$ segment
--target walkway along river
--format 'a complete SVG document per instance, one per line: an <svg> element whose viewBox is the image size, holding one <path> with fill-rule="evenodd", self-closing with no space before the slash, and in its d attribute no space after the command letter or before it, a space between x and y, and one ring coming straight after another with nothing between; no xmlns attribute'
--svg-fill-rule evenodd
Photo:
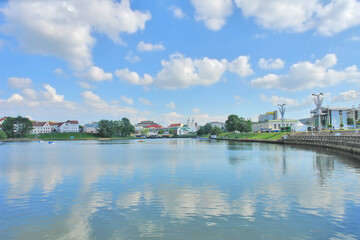
<svg viewBox="0 0 360 240"><path fill-rule="evenodd" d="M353 154L360 155L360 135L354 132L338 133L330 133L327 132L323 133L293 133L285 135L282 139L273 140L261 139L237 139L217 138L217 140L237 141L244 142L256 142L263 143L282 144L299 145L306 146L327 148L342 151Z"/></svg>

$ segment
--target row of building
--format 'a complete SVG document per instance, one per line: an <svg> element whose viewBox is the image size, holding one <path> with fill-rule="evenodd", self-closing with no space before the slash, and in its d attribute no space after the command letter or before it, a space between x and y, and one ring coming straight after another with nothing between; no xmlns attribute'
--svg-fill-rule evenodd
<svg viewBox="0 0 360 240"><path fill-rule="evenodd" d="M56 132L63 133L78 132L80 131L79 122L76 120L69 120L65 122L40 122L36 121L32 122L33 129L32 130L31 134L40 134Z"/></svg>
<svg viewBox="0 0 360 240"><path fill-rule="evenodd" d="M161 126L161 125L149 120L143 121L140 122L135 125L135 130L137 135L141 135L143 134L145 129L147 129L149 134L157 134L162 131L162 134L169 134L172 132L177 135L180 135L195 134L198 129L198 125L193 118L190 122L189 118L186 124L180 123L173 123L166 127Z"/></svg>
<svg viewBox="0 0 360 240"><path fill-rule="evenodd" d="M50 122L52 121L46 122L36 121L32 121L32 129L31 134L40 134L56 132L63 133L75 132L79 132L80 130L80 126L78 121L76 120L69 120L65 122ZM0 130L1 128L3 123L7 117L4 117L0 119Z"/></svg>
<svg viewBox="0 0 360 240"><path fill-rule="evenodd" d="M253 132L264 131L280 131L281 127L290 127L294 131L310 131L318 129L331 129L335 130L342 129L354 129L359 121L360 106L356 108L346 107L328 106L326 107L321 107L320 115L318 115L316 109L311 111L310 113L312 117L297 120L293 119L284 119L284 123L278 117L277 111L268 112L264 114L259 115L259 121L253 123Z"/></svg>

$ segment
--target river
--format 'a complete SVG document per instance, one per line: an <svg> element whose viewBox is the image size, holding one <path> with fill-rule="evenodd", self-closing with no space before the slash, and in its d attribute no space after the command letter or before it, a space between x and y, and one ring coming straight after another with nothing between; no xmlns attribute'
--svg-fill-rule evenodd
<svg viewBox="0 0 360 240"><path fill-rule="evenodd" d="M102 141L57 141L53 144L33 142L0 143L0 239L188 239L360 239L360 161L346 155L319 149L310 149L281 145L185 139L154 139L141 142L134 140Z"/></svg>

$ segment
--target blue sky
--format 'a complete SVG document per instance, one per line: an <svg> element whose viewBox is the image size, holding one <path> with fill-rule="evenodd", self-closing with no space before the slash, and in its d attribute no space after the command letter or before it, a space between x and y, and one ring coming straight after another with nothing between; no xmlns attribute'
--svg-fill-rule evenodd
<svg viewBox="0 0 360 240"><path fill-rule="evenodd" d="M277 103L287 103L286 118L304 118L310 116L311 104L311 93L325 92L324 105L339 105L350 106L359 104L359 99L353 99L359 91L360 79L359 61L360 57L360 2L355 0L297 0L269 0L155 0L151 1L137 0L128 1L98 0L19 0L0 1L0 114L4 116L28 116L35 120L65 121L69 119L77 119L82 123L107 119L117 119L128 117L133 123L148 119L166 126L173 122L185 122L189 116L202 124L212 121L225 121L229 113L255 119L256 115L277 109ZM334 101L335 96L349 96L345 102Z"/></svg>

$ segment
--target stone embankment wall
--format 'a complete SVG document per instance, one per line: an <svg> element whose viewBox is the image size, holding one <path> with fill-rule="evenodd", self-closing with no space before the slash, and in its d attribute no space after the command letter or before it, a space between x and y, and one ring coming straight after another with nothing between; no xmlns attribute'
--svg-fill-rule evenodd
<svg viewBox="0 0 360 240"><path fill-rule="evenodd" d="M360 133L353 131L347 132L327 132L315 133L311 132L305 133L292 133L285 135L283 139L274 140L270 140L246 139L216 139L218 140L222 140L244 142L257 142L261 143L284 144L295 145L315 147L327 148L345 152L358 155L360 156Z"/></svg>
<svg viewBox="0 0 360 240"><path fill-rule="evenodd" d="M315 146L329 148L342 151L348 152L354 154L360 154L360 135L354 132L347 134L331 133L309 134L297 134L291 135L293 134L287 136L283 139L279 140L285 144L290 144L308 146Z"/></svg>

